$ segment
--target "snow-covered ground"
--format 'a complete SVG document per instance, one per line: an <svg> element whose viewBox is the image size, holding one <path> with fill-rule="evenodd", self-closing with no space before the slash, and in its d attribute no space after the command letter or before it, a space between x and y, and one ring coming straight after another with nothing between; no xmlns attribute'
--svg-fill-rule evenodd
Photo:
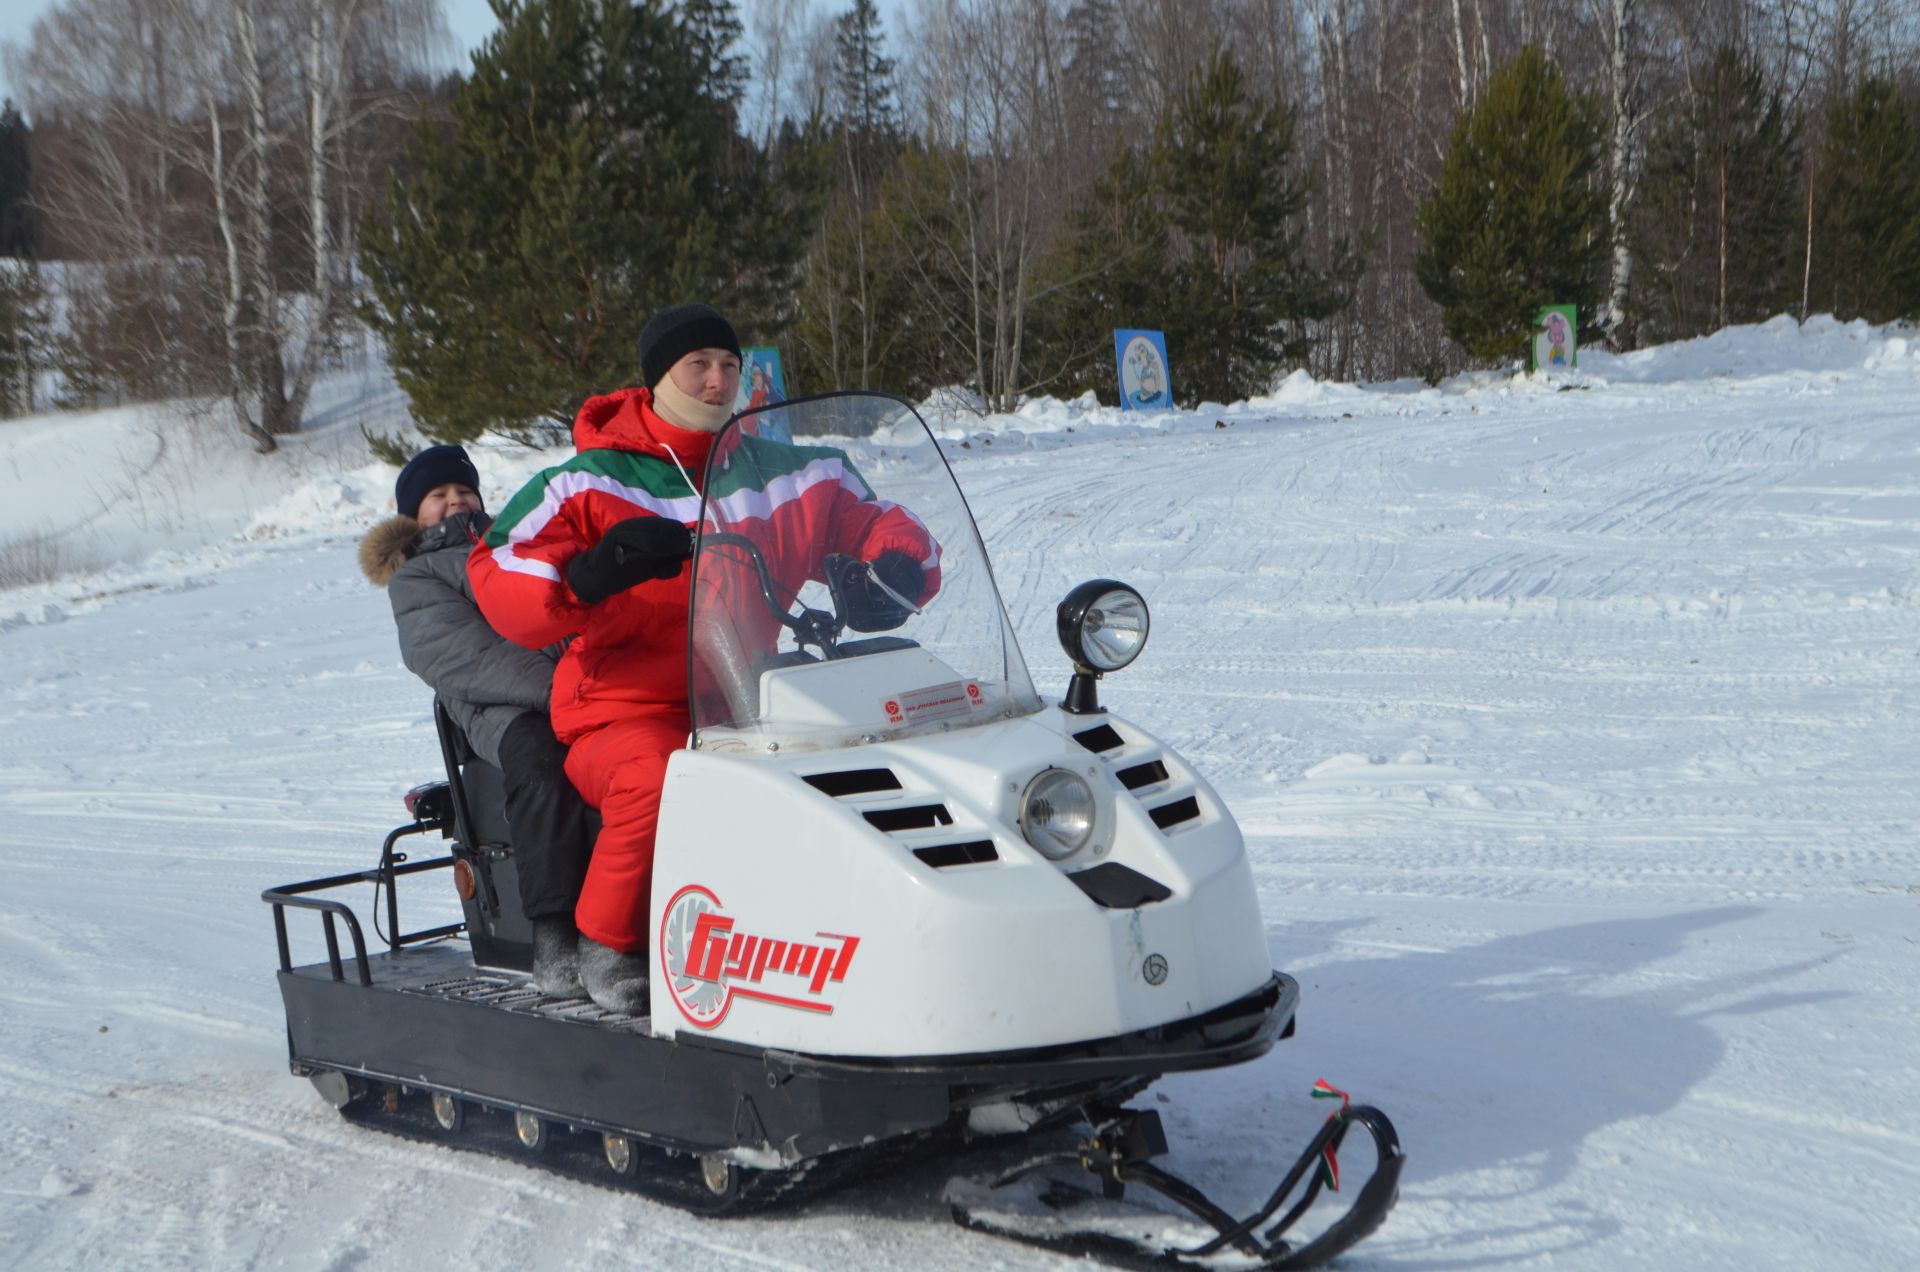
<svg viewBox="0 0 1920 1272"><path fill-rule="evenodd" d="M1302 980L1301 1032L1256 1064L1163 1083L1175 1168L1242 1204L1325 1113L1306 1094L1321 1076L1392 1114L1410 1154L1400 1207L1346 1268L1912 1268L1920 1253L1920 638L1920 340L1895 330L1782 321L1617 359L1589 352L1570 378L1352 387L1292 379L1266 400L1146 418L1050 401L1005 418L940 420L1039 682L1064 686L1051 606L1077 580L1107 574L1136 583L1154 605L1155 642L1103 697L1195 760L1238 814L1251 845L1274 962ZM351 1129L287 1072L266 885L369 865L407 787L435 771L428 696L399 666L385 600L355 570L355 539L388 505L392 470L367 462L356 425L391 429L398 404L378 377L335 382L330 416L289 465L119 414L0 425L0 544L50 532L109 567L0 594L0 1239L7 1265L40 1268L1062 1267L1073 1262L950 1226L934 1161L772 1217L712 1222L521 1166ZM493 503L543 461L503 446L480 457Z"/></svg>

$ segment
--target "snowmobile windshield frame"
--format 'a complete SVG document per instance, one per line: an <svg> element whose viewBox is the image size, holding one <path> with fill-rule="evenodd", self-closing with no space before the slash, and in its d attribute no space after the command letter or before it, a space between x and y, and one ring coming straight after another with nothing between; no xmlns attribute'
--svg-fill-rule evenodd
<svg viewBox="0 0 1920 1272"><path fill-rule="evenodd" d="M911 404L890 395L850 391L794 399L741 413L717 434L701 483L702 502L693 558L688 633L688 685L695 750L773 752L838 748L961 728L1033 713L1043 706L1019 650L973 517L935 437Z"/></svg>

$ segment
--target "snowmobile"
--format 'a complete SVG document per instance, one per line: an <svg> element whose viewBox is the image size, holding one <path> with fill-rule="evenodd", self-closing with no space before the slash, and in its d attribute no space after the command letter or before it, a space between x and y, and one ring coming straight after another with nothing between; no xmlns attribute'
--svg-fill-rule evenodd
<svg viewBox="0 0 1920 1272"><path fill-rule="evenodd" d="M1086 1133L988 1178L953 1180L946 1197L957 1221L1007 1236L1077 1246L1118 1242L1150 1255L1307 1267L1366 1237L1394 1205L1403 1155L1387 1117L1362 1105L1336 1111L1257 1212L1237 1218L1149 1160L1167 1150L1156 1112L1124 1106L1163 1075L1250 1062L1294 1032L1299 985L1271 967L1243 836L1219 796L1176 752L1100 703L1100 681L1140 655L1151 626L1139 591L1105 578L1076 586L1057 608L1056 631L1074 670L1060 702L1043 700L1027 672L974 521L934 436L910 403L883 394L838 392L737 415L717 438L702 482L691 571L687 666L692 735L670 761L663 790L649 914L650 1013L640 1018L541 995L528 978L531 956L497 770L469 755L445 710L436 710L446 779L414 789L374 868L270 889L292 1067L347 1117L403 1133L529 1156L556 1170L627 1186L706 1214L735 1213L810 1192L891 1154L956 1148L988 1136ZM907 595L814 526L806 542L779 514L780 491L836 481L853 507L901 509L926 532L925 595ZM1356 1125L1373 1138L1373 1172L1348 1210L1316 1237L1296 1245L1282 1236L1333 1179L1334 1151ZM404 932L399 918L400 882L449 872L462 919ZM339 893L371 884L378 950ZM1124 1195L1130 1183L1172 1201L1198 1225L1188 1228ZM324 940L324 959L295 962L289 912L305 945ZM407 839L438 835L447 855L410 859Z"/></svg>

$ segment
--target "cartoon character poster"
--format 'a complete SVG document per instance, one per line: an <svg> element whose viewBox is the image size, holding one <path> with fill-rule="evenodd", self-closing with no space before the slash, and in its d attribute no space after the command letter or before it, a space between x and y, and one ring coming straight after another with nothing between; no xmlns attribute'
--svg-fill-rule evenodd
<svg viewBox="0 0 1920 1272"><path fill-rule="evenodd" d="M1163 332L1155 330L1116 330L1114 334L1121 404L1126 410L1157 410L1172 409L1170 373Z"/></svg>
<svg viewBox="0 0 1920 1272"><path fill-rule="evenodd" d="M1573 305L1544 306L1538 311L1531 348L1533 371L1577 369L1577 307Z"/></svg>
<svg viewBox="0 0 1920 1272"><path fill-rule="evenodd" d="M779 404L788 398L779 350L774 347L756 347L743 347L741 382L735 406L736 413ZM781 413L776 412L743 422L743 431L780 440L789 440Z"/></svg>

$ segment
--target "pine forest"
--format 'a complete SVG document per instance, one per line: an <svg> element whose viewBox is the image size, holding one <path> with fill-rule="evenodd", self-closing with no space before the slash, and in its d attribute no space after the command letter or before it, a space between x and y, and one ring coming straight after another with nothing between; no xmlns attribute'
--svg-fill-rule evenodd
<svg viewBox="0 0 1920 1272"><path fill-rule="evenodd" d="M490 0L497 27L471 54L457 54L438 0L58 0L4 56L10 97L0 115L0 414L190 397L231 416L234 436L265 452L302 427L315 378L346 357L378 349L427 437L530 436L568 421L583 397L634 382L638 329L662 305L705 299L730 315L746 341L780 348L790 391L870 388L1007 412L1032 395L1114 397L1114 329L1162 330L1182 406L1245 399L1293 371L1362 383L1516 365L1541 305L1577 304L1581 340L1623 350L1783 315L1920 319L1920 0L681 0Z"/></svg>

